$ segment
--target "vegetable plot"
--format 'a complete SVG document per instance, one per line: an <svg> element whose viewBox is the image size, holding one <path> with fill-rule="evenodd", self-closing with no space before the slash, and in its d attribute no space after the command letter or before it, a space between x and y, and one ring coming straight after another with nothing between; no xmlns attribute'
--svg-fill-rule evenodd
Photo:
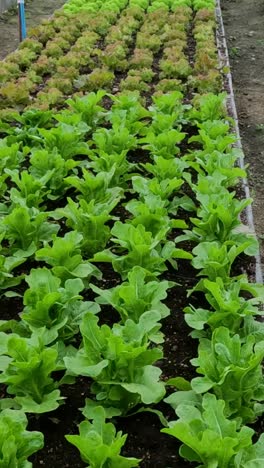
<svg viewBox="0 0 264 468"><path fill-rule="evenodd" d="M263 301L264 286L252 282L252 270L258 247L257 241L243 221L243 210L252 201L241 198L240 181L247 174L235 164L242 154L234 146L236 139L232 132L232 121L227 114L222 72L219 68L215 37L214 1L208 0L134 0L94 1L72 0L49 21L36 28L16 52L7 57L1 69L0 104L1 108L0 185L2 200L0 207L1 269L0 285L3 305L0 326L0 423L4 437L0 444L0 466L67 466L96 468L192 466L213 468L262 467L264 444L257 420L263 413L264 386L263 382L264 328L258 319Z"/></svg>

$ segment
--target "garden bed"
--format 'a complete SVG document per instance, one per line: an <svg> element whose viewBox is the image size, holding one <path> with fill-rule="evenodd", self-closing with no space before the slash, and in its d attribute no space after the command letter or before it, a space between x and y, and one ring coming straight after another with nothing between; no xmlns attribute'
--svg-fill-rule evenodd
<svg viewBox="0 0 264 468"><path fill-rule="evenodd" d="M1 71L0 106L3 162L1 219L3 276L1 286L3 292L0 352L1 408L14 408L28 413L28 430L43 432L46 445L29 458L34 466L83 467L92 464L93 453L86 453L95 438L72 439L81 420L98 422L103 412L117 429L128 435L122 456L142 459L140 467L190 467L202 462L207 467L214 458L223 467L243 467L263 456L261 413L263 376L261 371L263 326L259 319L263 296L260 267L258 247L252 223L244 167L237 165L243 156L237 149L238 135L233 135L234 123L227 114L226 97L222 92L226 87L225 69L219 69L214 1L193 0L81 2L88 7L79 11L80 3L72 0L65 10L34 30L18 50L6 58ZM113 466L138 466L138 461L120 459L118 452L109 454ZM165 433L168 422L176 420L174 438ZM68 442L81 443L82 463L76 448ZM180 439L186 446L179 456ZM109 444L107 436L100 457ZM227 438L233 450L226 451ZM211 443L219 439L219 448ZM190 425L195 435L191 441ZM224 34L218 29L217 38Z"/></svg>

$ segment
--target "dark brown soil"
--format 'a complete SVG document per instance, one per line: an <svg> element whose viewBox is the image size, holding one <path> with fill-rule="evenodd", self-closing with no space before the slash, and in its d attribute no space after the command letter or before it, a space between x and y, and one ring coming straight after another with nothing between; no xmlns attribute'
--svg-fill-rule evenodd
<svg viewBox="0 0 264 468"><path fill-rule="evenodd" d="M0 61L9 53L15 50L19 43L19 35L17 11L15 7L11 10L1 15L0 16ZM65 2L65 0L27 0L25 8L26 12L26 18L27 28L29 28L38 25L42 20L47 18L52 15L54 11L62 6Z"/></svg>
<svg viewBox="0 0 264 468"><path fill-rule="evenodd" d="M263 26L264 18L264 4L262 0L222 0L222 10L230 57L236 103L238 112L242 142L246 158L246 163L250 164L248 172L251 194L254 199L253 208L256 231L260 242L263 268L264 256L264 212L263 208L264 198L264 167L263 163L264 153L264 30Z"/></svg>

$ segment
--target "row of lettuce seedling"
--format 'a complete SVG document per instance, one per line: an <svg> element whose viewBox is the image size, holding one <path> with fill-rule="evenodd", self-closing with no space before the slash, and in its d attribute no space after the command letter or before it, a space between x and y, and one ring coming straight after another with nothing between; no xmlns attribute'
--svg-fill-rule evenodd
<svg viewBox="0 0 264 468"><path fill-rule="evenodd" d="M166 282L157 283L157 277L167 269L168 260L176 268L176 258L191 258L191 254L175 246L167 237L173 228L184 228L186 223L176 218L179 207L194 211L195 205L192 198L183 194L172 198L186 180L199 203L195 218L191 218L193 229L176 238L176 243L188 239L198 244L193 251L193 266L201 271L202 277L195 289L206 293L206 298L215 311L189 307L186 311L186 320L196 331L194 336L200 338L199 357L194 362L205 377L193 379L190 390L186 390L189 384L180 379L167 383L183 386L186 391L173 394L168 400L183 418L166 430L183 440L183 424L191 424L183 419L190 403L195 416L194 401L203 419L202 404L211 406L211 412L225 408L222 423L233 430L226 437L239 440L240 424L254 421L261 412L261 348L262 326L252 318L257 312L255 306L260 300L260 287L250 284L244 276L230 277L232 263L240 253L254 254L257 246L254 238L242 229L238 216L248 202L238 201L229 189L242 174L240 169L233 167L238 155L229 145L235 141L229 133L229 125L222 113L223 96L209 95L197 101L197 108L187 109L182 105L179 92L155 99L150 113L143 108L135 96L119 96L107 117L113 127L96 129L93 134L94 149L88 150L84 143L75 144L75 154L88 152L92 169L98 174L94 176L83 167L83 176L71 175L65 183L77 189L78 203L68 198L68 206L56 210L52 216L56 219L65 218L72 231L36 252L38 241L49 241L60 226L50 223L45 226L45 238L32 239L32 225L25 230L21 221L29 210L28 204L44 203L40 189L37 203L35 188L27 186L23 207L15 208L17 200L23 205L23 190L11 189L11 211L3 220L6 229L3 238L10 242L9 249L15 258L33 256L53 267L32 270L26 278L29 287L24 296L25 307L19 323L2 324L7 329L11 327L15 335L2 334L2 381L8 385L8 392L17 394L14 400L4 400L4 405L18 405L26 412L52 411L61 401L58 385L72 381L72 375L90 376L95 380L92 389L104 409L92 410L98 403L87 400L85 415L102 420L102 410L107 417L126 413L141 403L148 404L160 401L165 393L164 384L159 380L160 370L152 365L162 357L161 349L160 321L168 313L156 295L147 303L148 290L155 288L161 299L171 285ZM80 254L93 261L109 262L126 282L109 292L92 287L100 295L97 302L110 304L121 311L121 324L98 327L98 306L80 301L80 294L89 276L100 276L100 272ZM124 206L133 215L128 223L116 222L111 231L113 246L102 252L110 236L110 230L106 223L111 217L110 213L119 202L130 178L137 197ZM186 119L186 111L190 121L199 127L199 135L191 139L202 145L202 149L193 151L181 159L177 159L178 145L184 137L181 126ZM126 159L127 152L140 145L148 150L154 162L142 165L154 178L128 174L135 169ZM217 457L213 446L200 450L198 442L205 437L199 428L197 446L191 445L192 451L182 448L182 456L193 459L195 450L206 466L212 456ZM99 103L104 94L93 95L93 114L85 104L79 120L98 122L103 113ZM84 345L76 352L70 344L80 327ZM50 372L66 366L67 372L60 382L52 381ZM61 147L57 138L57 147L68 162L73 155L74 146ZM23 350L25 362L21 370L16 369L16 383L12 369L19 361L18 349ZM39 132L48 142L51 134L64 128L60 122L56 128ZM20 220L20 232L10 231L10 217ZM252 430L246 430L249 450L243 451L243 457L252 452L251 440ZM237 453L233 447L228 464L237 455L240 460L242 447L237 443ZM85 435L69 437L79 447ZM144 285L134 305L131 300L139 289L139 284ZM76 108L89 102L89 97L75 102ZM248 300L240 295L245 290L256 298ZM185 170L190 167L198 173L197 178L189 175ZM210 395L200 396L212 388L219 400ZM128 291L128 311L124 305L124 293ZM218 464L225 452L220 443ZM139 299L146 303L139 316ZM109 172L101 170L107 163L112 166ZM43 362L43 372L40 379L39 359ZM17 336L30 331L32 335L28 338ZM76 120L78 112L65 115ZM240 346L243 366L238 362ZM219 350L225 345L226 350L222 357ZM187 436L183 441L187 448L190 441ZM17 135L7 136L7 143ZM228 365L222 360L228 355ZM149 115L153 120L146 125ZM49 191L44 196L53 198ZM159 345L149 348L151 342Z"/></svg>
<svg viewBox="0 0 264 468"><path fill-rule="evenodd" d="M214 31L215 25L213 9L199 9L195 12L193 34L197 49L194 59L194 67L190 66L186 55L188 34L192 37L190 26L193 15L190 3L176 2L160 2L156 4L147 0L137 2L131 1L119 2L118 10L113 10L104 16L101 3L97 1L97 13L87 12L72 14L60 10L49 23L32 30L28 39L21 44L18 50L8 56L1 67L0 78L0 104L2 116L10 115L12 109L38 108L43 110L62 106L68 95L79 95L102 88L111 91L113 87L117 90L139 91L144 95L153 91L153 79L157 91L165 92L187 87L200 92L218 92L221 88L221 75L216 66L217 60L217 52L214 41Z"/></svg>

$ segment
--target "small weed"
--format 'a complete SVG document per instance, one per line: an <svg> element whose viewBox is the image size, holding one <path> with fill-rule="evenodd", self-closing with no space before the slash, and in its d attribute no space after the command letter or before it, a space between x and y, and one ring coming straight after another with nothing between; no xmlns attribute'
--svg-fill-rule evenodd
<svg viewBox="0 0 264 468"><path fill-rule="evenodd" d="M264 125L262 122L261 124L257 124L256 127L256 131L259 132L263 132L264 130Z"/></svg>
<svg viewBox="0 0 264 468"><path fill-rule="evenodd" d="M229 52L231 58L234 58L240 56L240 51L239 47L232 47Z"/></svg>

